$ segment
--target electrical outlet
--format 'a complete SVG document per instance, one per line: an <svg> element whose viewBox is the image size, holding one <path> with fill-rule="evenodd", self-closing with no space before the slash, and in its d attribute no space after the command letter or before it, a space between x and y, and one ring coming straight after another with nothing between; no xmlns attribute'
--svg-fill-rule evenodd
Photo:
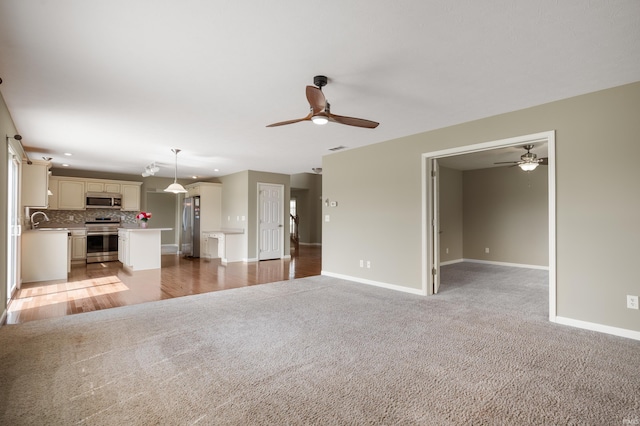
<svg viewBox="0 0 640 426"><path fill-rule="evenodd" d="M485 253L488 253L486 254L490 253L490 250L487 246L485 249Z"/></svg>
<svg viewBox="0 0 640 426"><path fill-rule="evenodd" d="M359 262L359 265L361 268L364 267L364 260L361 259Z"/></svg>
<svg viewBox="0 0 640 426"><path fill-rule="evenodd" d="M627 308L632 309L639 309L639 301L638 296L631 295L627 295Z"/></svg>
<svg viewBox="0 0 640 426"><path fill-rule="evenodd" d="M445 251L446 254L449 254L449 248L446 248Z"/></svg>
<svg viewBox="0 0 640 426"><path fill-rule="evenodd" d="M367 266L367 268L371 268L371 261L368 260L366 264Z"/></svg>
<svg viewBox="0 0 640 426"><path fill-rule="evenodd" d="M75 220L74 219L74 215L69 215L68 219L71 221Z"/></svg>
<svg viewBox="0 0 640 426"><path fill-rule="evenodd" d="M325 215L325 222L330 222L330 215Z"/></svg>

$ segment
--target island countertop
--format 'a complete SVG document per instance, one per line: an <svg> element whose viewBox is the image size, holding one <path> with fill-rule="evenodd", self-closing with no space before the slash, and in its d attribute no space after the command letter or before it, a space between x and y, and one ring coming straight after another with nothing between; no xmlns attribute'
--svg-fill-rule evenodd
<svg viewBox="0 0 640 426"><path fill-rule="evenodd" d="M146 228L142 228L137 225L124 225L119 228L119 229L129 231L138 231L142 232L153 231L171 231L174 229L172 228L156 228L150 227Z"/></svg>

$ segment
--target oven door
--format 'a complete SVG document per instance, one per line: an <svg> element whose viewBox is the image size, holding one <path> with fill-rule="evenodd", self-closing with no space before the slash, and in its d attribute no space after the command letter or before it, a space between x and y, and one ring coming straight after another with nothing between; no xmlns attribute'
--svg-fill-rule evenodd
<svg viewBox="0 0 640 426"><path fill-rule="evenodd" d="M117 232L87 232L87 263L93 263L110 261L114 261L118 260L118 236Z"/></svg>

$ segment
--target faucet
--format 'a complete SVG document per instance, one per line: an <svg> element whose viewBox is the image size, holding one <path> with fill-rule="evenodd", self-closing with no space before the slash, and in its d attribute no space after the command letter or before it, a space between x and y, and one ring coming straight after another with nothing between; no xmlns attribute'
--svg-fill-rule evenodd
<svg viewBox="0 0 640 426"><path fill-rule="evenodd" d="M42 214L44 217L45 221L49 221L49 219L47 215L43 212L39 211L37 211L33 213L30 218L31 224L32 229L36 229L38 224L41 222L34 222L34 217L38 214Z"/></svg>

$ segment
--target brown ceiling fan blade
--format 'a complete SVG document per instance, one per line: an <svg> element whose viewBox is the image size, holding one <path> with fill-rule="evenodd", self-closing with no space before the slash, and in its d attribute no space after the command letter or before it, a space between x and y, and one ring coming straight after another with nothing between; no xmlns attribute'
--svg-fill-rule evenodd
<svg viewBox="0 0 640 426"><path fill-rule="evenodd" d="M493 164L516 164L516 165L521 162L515 161L506 161L504 162L496 162Z"/></svg>
<svg viewBox="0 0 640 426"><path fill-rule="evenodd" d="M315 114L324 111L326 107L326 99L323 93L319 88L312 86L306 86L306 94L307 98L312 110L313 114Z"/></svg>
<svg viewBox="0 0 640 426"><path fill-rule="evenodd" d="M544 157L546 158L542 158L538 160L538 164L541 165L548 166L548 157Z"/></svg>
<svg viewBox="0 0 640 426"><path fill-rule="evenodd" d="M291 124L297 123L303 121L311 120L311 114L308 114L306 117L302 118L285 121L275 123L265 126L268 127L274 127Z"/></svg>
<svg viewBox="0 0 640 426"><path fill-rule="evenodd" d="M379 123L372 121L364 119L342 116L329 113L327 114L329 121L336 122L342 124L359 127L366 128L376 128L379 124Z"/></svg>

